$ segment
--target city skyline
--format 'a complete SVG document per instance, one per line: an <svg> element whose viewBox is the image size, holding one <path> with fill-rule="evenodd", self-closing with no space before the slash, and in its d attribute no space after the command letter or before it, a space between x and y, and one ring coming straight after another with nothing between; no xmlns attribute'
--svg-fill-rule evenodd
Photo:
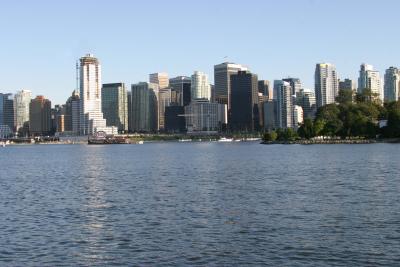
<svg viewBox="0 0 400 267"><path fill-rule="evenodd" d="M395 23L395 7L400 5L397 1L387 1L380 6L341 1L330 3L322 1L283 1L279 3L268 1L249 1L247 5L224 1L212 2L212 9L207 5L195 5L199 12L192 12L194 4L181 5L178 1L144 3L123 1L107 2L88 1L81 3L71 1L66 3L36 2L22 1L22 3L4 3L0 12L0 21L5 27L6 41L0 51L3 65L0 69L3 75L0 85L0 93L16 92L24 89L32 91L36 95L44 95L57 104L64 103L76 86L74 66L78 58L90 52L101 59L103 67L103 83L123 82L129 84L147 81L149 73L167 72L171 78L182 75L189 76L196 70L204 72L213 84L213 66L227 61L249 66L252 72L258 74L259 78L271 81L288 77L300 78L305 88L314 89L314 70L316 62L329 62L335 64L339 78L357 79L359 67L362 63L371 64L383 75L386 69L400 62L399 56L395 53L396 36L391 37L391 42L382 42L391 33L389 25ZM358 20L372 14L377 19L366 28L350 22ZM296 42L273 42L276 35L286 33ZM88 10L95 11L97 17L91 22L80 17ZM274 10L285 10L286 21L281 20ZM226 29L221 22L229 19L233 20L232 27ZM101 19L108 14L117 14L114 21ZM144 20L150 8L155 21ZM203 42L195 37L199 34L207 36ZM135 19L125 16L134 10ZM92 34L86 35L86 26L93 30ZM368 38L370 33L374 31L374 38ZM323 18L324 26L318 25ZM138 25L137 20L146 21ZM207 14L205 20L200 14ZM265 20L260 20L260 16L265 16ZM122 39L115 43L117 37ZM151 30L157 28L157 33Z"/></svg>

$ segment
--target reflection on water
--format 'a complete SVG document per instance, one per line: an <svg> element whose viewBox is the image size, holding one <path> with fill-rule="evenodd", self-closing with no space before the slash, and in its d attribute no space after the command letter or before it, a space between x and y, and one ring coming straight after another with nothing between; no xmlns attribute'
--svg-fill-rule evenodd
<svg viewBox="0 0 400 267"><path fill-rule="evenodd" d="M400 233L398 229L400 214L398 195L400 188L399 146L379 144L370 145L300 146L264 146L252 143L155 143L141 146L11 146L0 151L0 202L0 265L11 266L127 266L221 266L244 265L299 266L395 266L400 258Z"/></svg>

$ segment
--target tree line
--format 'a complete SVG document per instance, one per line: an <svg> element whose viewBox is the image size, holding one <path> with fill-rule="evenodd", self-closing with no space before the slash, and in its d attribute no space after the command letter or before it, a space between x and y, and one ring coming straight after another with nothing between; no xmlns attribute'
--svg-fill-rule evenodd
<svg viewBox="0 0 400 267"><path fill-rule="evenodd" d="M340 90L335 103L326 105L318 109L314 120L307 117L297 131L290 129L279 129L265 133L264 138L265 141L273 141L277 140L284 141L292 141L298 139L310 139L314 137L321 136L337 137L342 139L351 138L400 138L400 101L390 102L382 104L377 95L368 90L364 90L364 92L355 94L350 90ZM387 122L383 125L379 125L379 122Z"/></svg>

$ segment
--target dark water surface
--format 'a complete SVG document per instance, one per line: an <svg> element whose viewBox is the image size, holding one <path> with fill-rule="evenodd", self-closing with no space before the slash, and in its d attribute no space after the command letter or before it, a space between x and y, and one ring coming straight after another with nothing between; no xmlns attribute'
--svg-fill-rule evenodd
<svg viewBox="0 0 400 267"><path fill-rule="evenodd" d="M155 144L108 146L63 145L14 146L0 148L0 266L260 266L400 266L400 145L377 144L367 145L277 145L265 146L254 143L153 143Z"/></svg>

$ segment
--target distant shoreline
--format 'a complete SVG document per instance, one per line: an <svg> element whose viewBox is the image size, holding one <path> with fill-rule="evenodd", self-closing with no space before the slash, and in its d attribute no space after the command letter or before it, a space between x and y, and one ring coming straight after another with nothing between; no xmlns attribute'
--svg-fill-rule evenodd
<svg viewBox="0 0 400 267"><path fill-rule="evenodd" d="M294 144L309 145L328 144L332 145L337 144L366 144L387 143L400 143L400 138L394 138L392 139L333 139L311 140L306 140L284 141L263 141L260 143L265 145L282 144L289 145Z"/></svg>

